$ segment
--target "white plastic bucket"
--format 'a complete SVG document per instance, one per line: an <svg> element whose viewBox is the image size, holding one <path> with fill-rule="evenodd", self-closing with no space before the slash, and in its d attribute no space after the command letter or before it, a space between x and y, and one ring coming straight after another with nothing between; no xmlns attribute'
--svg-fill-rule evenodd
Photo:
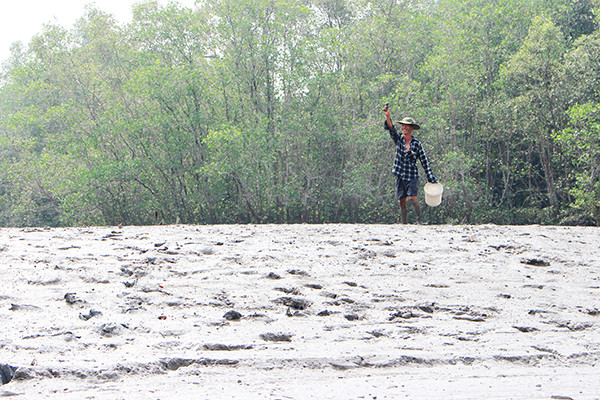
<svg viewBox="0 0 600 400"><path fill-rule="evenodd" d="M441 202L443 191L443 186L439 183L431 183L429 182L424 185L425 199L426 204L432 207L435 207L441 204Z"/></svg>

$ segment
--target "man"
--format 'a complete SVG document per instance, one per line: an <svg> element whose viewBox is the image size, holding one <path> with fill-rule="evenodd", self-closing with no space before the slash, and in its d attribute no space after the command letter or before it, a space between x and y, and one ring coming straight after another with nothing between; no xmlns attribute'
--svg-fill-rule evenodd
<svg viewBox="0 0 600 400"><path fill-rule="evenodd" d="M402 135L399 134L391 120L389 107L386 105L383 110L386 117L384 128L390 132L391 137L396 145L396 151L393 170L392 172L396 177L396 196L399 201L401 209L401 222L405 225L408 221L408 217L407 198L412 203L417 217L418 223L422 222L421 208L417 197L418 189L418 176L417 159L420 160L422 166L427 176L428 181L432 183L437 183L437 180L433 174L427 157L419 140L412 136L412 131L420 129L420 125L411 117L406 117L400 122Z"/></svg>

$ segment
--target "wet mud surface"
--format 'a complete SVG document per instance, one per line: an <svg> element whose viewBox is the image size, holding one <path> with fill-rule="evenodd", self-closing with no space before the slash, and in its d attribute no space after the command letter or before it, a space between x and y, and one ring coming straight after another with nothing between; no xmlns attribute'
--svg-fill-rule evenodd
<svg viewBox="0 0 600 400"><path fill-rule="evenodd" d="M447 393L459 393L453 382L486 382L479 391L465 392L465 396L496 395L495 383L513 377L514 398L594 397L593 375L600 360L600 235L597 228L464 226L334 225L251 225L243 226L176 226L50 229L0 229L0 316L3 322L0 333L0 395L25 399L34 394L52 398L115 398L114 387L131 394L126 398L152 398L148 382L154 382L156 398L175 398L203 387L205 398L246 394L255 398L305 398L339 388L342 380L361 389L339 398L391 398L414 395L419 380L425 385L437 375ZM436 398L430 387L421 387L419 394ZM548 374L555 376L554 384L545 381ZM184 392L172 391L177 381ZM561 376L574 384L560 384ZM392 377L404 376L403 385ZM300 378L312 385L299 385Z"/></svg>

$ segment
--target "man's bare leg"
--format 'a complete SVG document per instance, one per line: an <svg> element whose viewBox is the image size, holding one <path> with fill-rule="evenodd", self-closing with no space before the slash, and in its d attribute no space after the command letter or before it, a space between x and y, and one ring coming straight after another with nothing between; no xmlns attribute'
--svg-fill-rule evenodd
<svg viewBox="0 0 600 400"><path fill-rule="evenodd" d="M401 198L399 202L400 203L401 213L401 223L403 224L407 224L408 222L408 215L407 202L407 198Z"/></svg>
<svg viewBox="0 0 600 400"><path fill-rule="evenodd" d="M410 200L414 208L415 212L417 216L417 221L419 224L422 223L422 214L420 204L417 197L415 196L409 196L409 200Z"/></svg>

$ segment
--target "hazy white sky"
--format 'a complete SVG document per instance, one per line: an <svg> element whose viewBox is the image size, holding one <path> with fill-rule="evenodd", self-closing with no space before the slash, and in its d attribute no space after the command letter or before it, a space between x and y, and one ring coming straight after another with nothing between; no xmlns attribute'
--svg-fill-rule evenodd
<svg viewBox="0 0 600 400"><path fill-rule="evenodd" d="M0 0L0 63L8 58L10 54L10 45L16 41L21 41L24 45L28 44L32 36L42 31L44 23L54 23L71 28L75 21L83 15L85 4L93 4L98 8L113 15L121 22L128 22L131 18L131 8L133 4L142 2L145 0ZM194 0L170 0L189 7L194 6ZM167 4L169 0L158 0L162 4Z"/></svg>

